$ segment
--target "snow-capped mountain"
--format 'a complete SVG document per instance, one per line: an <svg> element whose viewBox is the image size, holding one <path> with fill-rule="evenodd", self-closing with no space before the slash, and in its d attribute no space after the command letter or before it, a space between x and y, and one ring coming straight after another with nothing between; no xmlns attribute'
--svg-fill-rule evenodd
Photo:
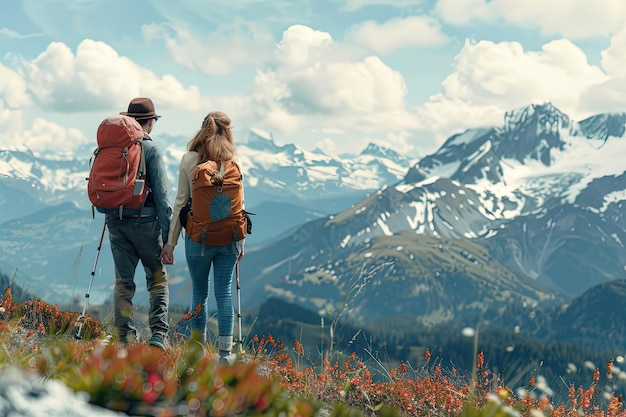
<svg viewBox="0 0 626 417"><path fill-rule="evenodd" d="M242 272L255 278L254 298L245 301L255 303L261 291L293 301L312 309L337 309L337 298L321 296L319 288L324 285L334 288L325 293L346 294L353 282L357 264L374 272L368 275L368 284L357 292L364 298L351 309L359 320L369 321L402 314L430 317L431 322L449 320L473 305L473 314L487 314L487 307L505 309L509 302L530 307L543 302L553 302L577 295L596 284L623 277L626 264L626 254L623 244L626 240L626 176L622 156L626 151L625 114L600 114L577 123L550 104L530 106L508 112L500 126L469 130L451 137L434 153L422 159L410 169L402 181L384 187L346 210L303 226L290 237L249 255L250 262L242 266ZM486 265L513 273L511 278L501 271L486 272ZM408 292L411 300L402 301Z"/></svg>
<svg viewBox="0 0 626 417"><path fill-rule="evenodd" d="M242 294L245 306L257 306L272 295L327 314L337 310L348 297L352 306L345 313L363 322L401 315L418 316L429 323L442 323L458 317L481 317L521 306L531 309L542 303L562 302L587 288L622 276L626 264L623 242L626 241L626 177L620 155L626 150L624 114L602 114L576 122L550 104L528 106L507 113L501 126L474 129L452 136L435 152L414 163L390 150L371 146L353 158L329 156L320 151L309 152L292 145L277 145L270 135L254 132L237 146L246 171L246 199L253 209L255 202L277 215L273 228L288 218L276 209L289 201L291 214L296 206L308 208L301 214L311 221L298 227L292 222L274 241L248 249L240 272L246 285ZM23 265L29 258L32 276L49 273L44 257L33 257L37 247L20 244L20 230L4 222L0 245L8 248L0 260L1 267L9 258ZM58 250L67 245L67 234L50 232L53 229L41 213L20 226L30 234L29 241L44 240L47 248L55 250L55 262L63 258ZM53 163L35 157L30 164L16 165L16 162L27 158L4 152L2 159L20 167L20 178L46 178L49 171L34 167ZM174 179L184 147L172 140L164 150ZM173 268L173 293L188 293L180 284L184 281L184 264ZM15 180L18 176L15 169L1 175L11 175L13 183L28 184L26 180ZM25 189L12 188L18 199L30 195ZM67 168L68 161L59 162L67 173L80 173ZM331 211L332 202L342 201L344 205ZM81 216L64 206L63 213ZM341 199L351 194L352 202ZM46 180L58 187L63 183ZM88 243L98 238L90 235Z"/></svg>
<svg viewBox="0 0 626 417"><path fill-rule="evenodd" d="M86 185L92 149L79 149L74 157L63 155L47 155L35 156L34 152L0 150L0 271L12 275L17 271L16 282L29 288L34 294L47 296L46 301L53 303L67 301L69 294L74 292L77 278L90 276L90 262L80 258L93 256L89 249L96 247L102 225L102 215L98 214L93 219L89 201L86 194ZM247 208L256 213L253 232L247 246L260 245L303 223L343 209L385 183L400 181L410 165L409 160L393 151L371 145L359 155L332 157L320 151L308 152L294 145L277 145L269 134L254 130L237 148L244 170ZM172 199L175 195L180 157L184 153L186 138L163 137L155 138L162 146L172 187ZM177 265L171 267L173 302L187 302L188 288L177 287L186 277L184 252L177 253ZM106 248L107 240L98 267L106 281L113 276L112 262Z"/></svg>
<svg viewBox="0 0 626 417"><path fill-rule="evenodd" d="M82 161L58 159L53 156L49 158L35 157L32 152L0 150L0 195L5 196L0 201L0 218L4 220L23 216L31 213L44 206L58 204L69 201L82 202L85 197L86 169ZM15 197L20 201L30 203L24 205L16 204Z"/></svg>
<svg viewBox="0 0 626 417"><path fill-rule="evenodd" d="M410 163L409 159L390 150L371 145L358 155L345 155L341 157L331 157L320 151L310 152L291 144L278 146L269 134L259 131L251 131L246 139L236 147L244 169L247 204L251 207L262 203L281 201L308 206L311 202L336 200L335 205L338 211L350 202L358 201L367 192L378 188L382 185L396 182L403 177ZM89 203L85 192L91 154L83 149L71 159L56 155L34 156L32 152L0 150L0 195L13 197L0 199L0 219L7 220L29 214L44 206L72 202L81 208L89 208ZM180 157L185 151L185 139L164 136L161 142L169 144L163 147L173 192L177 183ZM16 211L13 199L24 200L28 195L33 201Z"/></svg>
<svg viewBox="0 0 626 417"><path fill-rule="evenodd" d="M397 182L405 175L411 160L391 150L371 144L358 155L344 155L340 157L329 156L321 151L306 151L292 144L277 145L271 135L258 131L251 131L246 141L236 146L243 166L246 183L246 200L253 202L273 201L304 202L335 199L345 200L344 207L351 201L357 201L367 192L378 188L382 185Z"/></svg>
<svg viewBox="0 0 626 417"><path fill-rule="evenodd" d="M620 177L624 171L621 155L626 151L626 141L620 137L606 136L620 131L612 125L621 120L623 134L624 114L596 116L577 123L550 104L529 106L506 114L503 126L470 130L449 138L437 152L424 158L409 170L403 181L380 190L377 197L363 200L350 210L336 216L332 223L345 225L354 224L356 230L351 230L350 242L357 243L379 234L389 235L405 230L440 236L473 238L494 236L511 220L527 215L544 213L553 208L568 204L603 215L611 204L620 201L625 195L626 184L618 182L601 188L608 192L599 196L594 190L599 186L597 182Z"/></svg>

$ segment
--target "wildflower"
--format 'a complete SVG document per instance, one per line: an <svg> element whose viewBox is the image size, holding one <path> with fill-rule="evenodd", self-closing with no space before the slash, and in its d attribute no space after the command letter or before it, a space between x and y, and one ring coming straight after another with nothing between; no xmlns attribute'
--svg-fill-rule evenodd
<svg viewBox="0 0 626 417"><path fill-rule="evenodd" d="M161 376L154 372L149 374L143 386L143 393L142 398L147 404L151 404L155 402L158 398L163 387L163 382Z"/></svg>
<svg viewBox="0 0 626 417"><path fill-rule="evenodd" d="M614 359L612 357L606 366L606 376L610 378L612 374L612 368L614 363Z"/></svg>
<svg viewBox="0 0 626 417"><path fill-rule="evenodd" d="M408 367L406 363L403 362L402 361L398 367L398 372L401 374L406 374L408 371Z"/></svg>
<svg viewBox="0 0 626 417"><path fill-rule="evenodd" d="M303 356L304 354L304 352L302 344L297 340L294 342L294 346L296 353Z"/></svg>
<svg viewBox="0 0 626 417"><path fill-rule="evenodd" d="M477 369L481 369L483 367L484 363L484 354L482 351L478 354L477 361Z"/></svg>

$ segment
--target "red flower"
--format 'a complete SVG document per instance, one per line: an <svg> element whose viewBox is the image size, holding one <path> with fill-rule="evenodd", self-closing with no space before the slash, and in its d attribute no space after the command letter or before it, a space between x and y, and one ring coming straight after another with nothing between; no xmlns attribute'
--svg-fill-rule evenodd
<svg viewBox="0 0 626 417"><path fill-rule="evenodd" d="M143 387L143 393L142 398L145 403L150 404L154 403L158 398L162 390L157 388L163 388L163 381L160 375L154 372L149 374Z"/></svg>

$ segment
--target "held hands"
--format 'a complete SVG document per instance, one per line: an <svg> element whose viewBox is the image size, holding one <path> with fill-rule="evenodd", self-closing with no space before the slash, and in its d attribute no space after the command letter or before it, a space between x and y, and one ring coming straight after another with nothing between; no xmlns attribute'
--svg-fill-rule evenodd
<svg viewBox="0 0 626 417"><path fill-rule="evenodd" d="M164 264L168 264L170 265L175 263L174 258L174 253L173 255L174 247L169 244L165 244L162 249L161 254L161 259L163 263Z"/></svg>
<svg viewBox="0 0 626 417"><path fill-rule="evenodd" d="M173 253L174 249L170 244L165 244L162 249L160 256L163 264L174 264L175 262ZM238 264L244 256L244 243L245 239L242 240L238 241L237 240L236 244L239 254L237 261Z"/></svg>

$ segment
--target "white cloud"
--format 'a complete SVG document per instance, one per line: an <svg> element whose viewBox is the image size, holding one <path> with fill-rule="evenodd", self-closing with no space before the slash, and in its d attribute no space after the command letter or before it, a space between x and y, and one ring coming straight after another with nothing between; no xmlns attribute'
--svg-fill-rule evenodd
<svg viewBox="0 0 626 417"><path fill-rule="evenodd" d="M246 22L236 19L235 21L218 27L210 33L204 36L199 36L197 31L193 31L180 25L162 25L152 24L142 26L142 34L146 40L163 40L170 54L175 62L183 67L209 75L228 75L239 69L249 66L261 66L268 60L276 43L275 39L267 29L252 22Z"/></svg>
<svg viewBox="0 0 626 417"><path fill-rule="evenodd" d="M389 20L382 24L371 21L363 22L349 29L346 34L346 41L363 45L381 54L385 54L404 47L413 46L436 46L446 43L448 39L446 35L442 33L441 28L437 21L427 16L412 16L404 18L396 18Z"/></svg>
<svg viewBox="0 0 626 417"><path fill-rule="evenodd" d="M488 21L494 18L495 7L493 2L485 4L485 0L438 0L434 10L445 22L454 25L463 25L478 21Z"/></svg>
<svg viewBox="0 0 626 417"><path fill-rule="evenodd" d="M0 64L0 109L19 109L28 107L32 104L30 98L27 93L27 88L26 84L20 75L14 71Z"/></svg>
<svg viewBox="0 0 626 417"><path fill-rule="evenodd" d="M41 156L47 153L52 153L56 155L72 155L76 148L81 144L91 143L91 139L85 137L78 129L72 128L66 128L55 123L38 118L34 120L31 129L22 133L21 141L23 145L32 150L35 156Z"/></svg>
<svg viewBox="0 0 626 417"><path fill-rule="evenodd" d="M423 3L423 0L346 0L346 9L349 11L355 11L364 7L368 6L379 5L383 5L396 7L401 8L411 6L415 6Z"/></svg>
<svg viewBox="0 0 626 417"><path fill-rule="evenodd" d="M17 143L20 143L17 139L21 133L22 129L22 111L14 111L4 108L0 104L0 149L15 149Z"/></svg>
<svg viewBox="0 0 626 417"><path fill-rule="evenodd" d="M581 108L589 113L606 112L622 112L625 110L626 96L626 29L622 29L612 37L609 47L605 50L601 52L602 60L602 66L610 77L599 83L587 86L582 93L580 98Z"/></svg>
<svg viewBox="0 0 626 417"><path fill-rule="evenodd" d="M608 80L600 84L590 86L581 93L581 111L588 115L606 112L622 112L626 111L626 78L622 77Z"/></svg>
<svg viewBox="0 0 626 417"><path fill-rule="evenodd" d="M319 141L314 145L328 155L333 156L335 156L337 151L336 140L334 140L329 138L325 138Z"/></svg>
<svg viewBox="0 0 626 417"><path fill-rule="evenodd" d="M0 27L0 37L3 37L13 39L25 39L34 37L43 36L40 34L28 34L24 35L17 32L6 27L2 27L1 29Z"/></svg>
<svg viewBox="0 0 626 417"><path fill-rule="evenodd" d="M252 109L262 121L268 114L273 115L272 124L266 119L269 128L275 131L289 133L314 123L317 129L333 128L354 131L387 130L392 123L398 123L397 129L410 125L412 116L405 111L406 84L401 74L388 66L376 56L368 56L354 59L344 45L335 43L327 32L316 31L300 24L287 29L277 48L276 59L268 70L259 72L255 80L253 92L255 104Z"/></svg>
<svg viewBox="0 0 626 417"><path fill-rule="evenodd" d="M601 53L602 59L602 66L609 75L617 77L626 77L626 27L613 36L611 39L610 46Z"/></svg>
<svg viewBox="0 0 626 417"><path fill-rule="evenodd" d="M322 61L330 55L334 55L339 56L339 53L333 53L333 49L338 49L329 33L315 30L309 27L302 25L292 25L284 32L282 39L277 46L276 57L278 63L291 67L296 67L305 66L311 62Z"/></svg>
<svg viewBox="0 0 626 417"><path fill-rule="evenodd" d="M498 18L510 23L527 28L538 28L543 34L560 34L569 38L582 38L596 36L607 36L621 29L626 21L626 2L619 0L553 0L549 1L538 0L513 1L509 0L438 0L434 11L450 24L462 25L480 21L494 21Z"/></svg>
<svg viewBox="0 0 626 417"><path fill-rule="evenodd" d="M287 84L291 94L287 101L290 108L297 112L305 114L311 113L324 115L343 114L362 114L371 116L378 112L403 109L406 92L406 86L401 75L386 65L376 56L368 56L360 62L343 62L317 63L307 66L292 74Z"/></svg>
<svg viewBox="0 0 626 417"><path fill-rule="evenodd" d="M457 68L456 72L448 76L443 83L443 94L448 97L469 100L476 104L496 104L503 107L512 108L527 104L535 100L548 100L559 106L575 107L580 93L585 87L605 80L606 76L601 69L588 63L586 55L576 46L567 40L557 40L545 44L540 52L524 51L522 45L516 42L503 42L496 44L489 41L467 41L455 59Z"/></svg>
<svg viewBox="0 0 626 417"><path fill-rule="evenodd" d="M56 123L39 118L34 120L30 129L26 129L23 122L24 115L23 111L12 111L0 108L0 149L23 150L31 150L35 156L60 155L69 156L73 155L77 148L84 144L90 144L93 139L88 138L79 130L75 128L67 128Z"/></svg>
<svg viewBox="0 0 626 417"><path fill-rule="evenodd" d="M442 94L438 94L428 99L430 100L418 109L417 116L423 126L429 126L435 137L435 139L440 145L453 134L460 133L467 129L488 126L496 126L502 123L504 114L507 109L493 105L479 105L471 104L466 101L447 97Z"/></svg>
<svg viewBox="0 0 626 417"><path fill-rule="evenodd" d="M51 43L44 52L32 61L21 61L18 70L28 87L28 91L42 108L62 112L76 112L119 108L122 102L124 107L131 96L149 96L166 106L180 107L186 109L199 108L203 98L196 87L185 88L172 76L167 75L160 78L151 71L141 67L128 58L121 56L107 44L87 39L79 44L75 56L65 43L55 42Z"/></svg>
<svg viewBox="0 0 626 417"><path fill-rule="evenodd" d="M500 121L504 111L538 102L550 102L574 118L582 117L586 109L580 104L581 94L591 88L607 81L608 77L601 69L588 63L586 55L576 46L567 40L557 40L545 44L540 51L525 51L518 42L502 42L497 44L487 41L467 41L455 59L456 69L442 83L442 92L431 97L427 103L419 110L418 114L424 126L430 126L439 133L441 139L470 127L475 127Z"/></svg>
<svg viewBox="0 0 626 417"><path fill-rule="evenodd" d="M415 144L411 143L413 139L413 135L409 131L403 130L388 133L384 140L375 139L371 141L379 145L379 146L386 147L392 146L395 151L406 156L411 153L414 149L414 145Z"/></svg>
<svg viewBox="0 0 626 417"><path fill-rule="evenodd" d="M32 103L26 89L26 84L22 78L14 71L0 64L0 149L15 149L15 145L23 128L22 122L24 110L32 106Z"/></svg>

